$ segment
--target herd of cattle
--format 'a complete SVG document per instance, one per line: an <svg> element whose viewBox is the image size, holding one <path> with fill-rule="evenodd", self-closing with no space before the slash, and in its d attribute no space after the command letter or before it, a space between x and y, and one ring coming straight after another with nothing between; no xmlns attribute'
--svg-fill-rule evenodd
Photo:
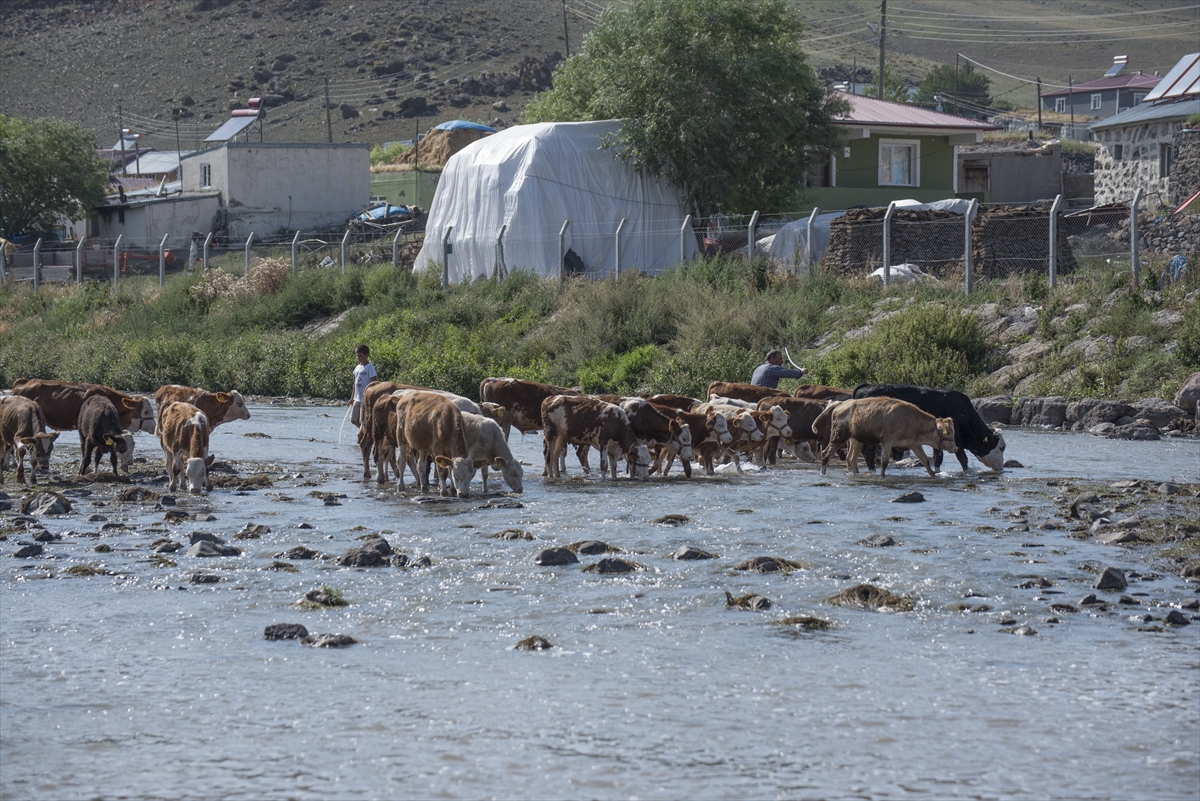
<svg viewBox="0 0 1200 801"><path fill-rule="evenodd" d="M694 460L711 476L720 462L731 462L740 473L743 458L774 465L782 450L803 461L819 462L823 475L833 453L844 454L849 470L856 473L859 454L873 470L877 457L883 474L894 450L912 449L932 477L944 451L955 452L965 472L968 450L994 471L1003 469L1005 442L1000 432L988 429L965 394L951 390L899 385L862 385L853 390L802 384L791 394L748 384L711 382L707 400L664 394L631 397L585 395L574 389L509 378L488 378L481 381L479 402L448 392L387 381L370 383L364 396L358 440L363 462L363 480L371 479L373 458L377 482L384 484L392 473L402 491L406 468L422 491L430 491L432 473L440 493L467 497L475 472L481 471L485 494L491 468L513 492L523 492L523 469L506 444L512 428L524 433L543 431L544 477L559 478L565 468L567 446L573 445L584 472L589 472L588 451L599 451L601 473L616 478L618 461L625 460L631 477L646 481L653 472L666 476L677 458L689 479ZM176 385L161 386L152 401L98 385L59 381L19 379L9 396L0 398L0 484L10 456L16 458L18 481L24 482L24 461L28 455L34 483L38 469L47 473L53 445L61 430L78 429L82 453L80 475L108 452L114 475L132 465L133 433L142 430L160 437L172 492L183 477L191 493L211 488L209 440L212 429L226 422L251 417L240 392L214 392ZM932 467L921 446L934 450Z"/></svg>

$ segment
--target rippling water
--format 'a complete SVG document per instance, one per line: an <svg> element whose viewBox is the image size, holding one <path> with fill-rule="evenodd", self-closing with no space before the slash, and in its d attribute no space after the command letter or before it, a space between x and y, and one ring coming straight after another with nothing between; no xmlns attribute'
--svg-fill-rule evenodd
<svg viewBox="0 0 1200 801"><path fill-rule="evenodd" d="M266 469L279 479L272 490L180 499L180 508L214 514L215 522L164 523L161 510L109 501L112 485L96 485L68 517L43 521L54 532L77 532L45 547L50 559L0 561L0 798L734 797L1195 798L1200 784L1200 624L1158 633L1139 632L1132 612L1164 616L1165 607L1051 615L1050 602L1075 603L1091 589L1096 563L1141 571L1126 592L1151 605L1195 598L1195 588L1146 561L1146 552L1076 540L1037 524L1062 517L1053 481L1199 480L1200 448L1193 442L1127 443L1076 435L1010 430L1008 455L1028 466L996 476L986 471L927 478L919 466L882 479L793 465L759 475L647 483L542 482L539 437L513 438L514 450L529 466L521 509L483 508L480 498L431 507L360 482L351 426L338 444L341 410L255 405L252 419L219 428L212 449L247 474ZM293 561L300 573L267 571L276 554L301 543L334 557L381 529L396 550L434 560L432 569L338 568L331 560ZM231 538L248 521L272 528L262 539L238 541L243 557L200 560L176 553L175 569L148 564L149 542L205 529ZM544 568L532 564L538 549L585 539L612 542L648 569L626 576L585 575L578 566ZM920 600L911 613L885 614L828 606L822 599L865 580ZM347 649L315 649L261 638L265 625L300 621L312 632L345 632L362 642ZM734 573L732 564L759 555L782 556L808 565L786 576ZM323 583L338 588L352 604L342 609L300 613L290 604ZM775 605L764 613L726 610L723 592L764 594ZM804 632L772 622L799 613L834 621L831 631ZM717 552L718 560L679 562L667 557L683 544ZM512 650L514 642L537 633L557 646L537 654ZM94 511L134 528L95 539ZM58 577L78 562L104 566L116 576ZM147 474L162 458L145 435L137 437ZM189 574L201 568L227 579L216 585L189 585ZM529 530L534 542L487 539L508 527ZM61 470L79 454L68 433L54 463ZM1004 618L1035 627L1037 636L1000 634ZM872 549L858 541L880 532L895 537L896 547ZM911 488L927 496L924 505L888 503ZM946 608L965 598L992 610L968 614ZM314 488L346 495L336 507L308 495ZM691 518L679 528L651 523L668 512ZM1031 531L1007 530L1020 508L1026 508ZM1055 582L1050 591L1017 587L1037 576Z"/></svg>

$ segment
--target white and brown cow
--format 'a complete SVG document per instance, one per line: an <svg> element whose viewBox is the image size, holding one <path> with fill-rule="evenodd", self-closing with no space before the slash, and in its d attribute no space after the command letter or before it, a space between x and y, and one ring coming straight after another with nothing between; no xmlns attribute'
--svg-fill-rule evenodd
<svg viewBox="0 0 1200 801"><path fill-rule="evenodd" d="M463 412L462 416L469 457L473 466L481 471L484 494L488 492L488 470L492 469L498 472L504 482L514 492L523 493L523 468L520 463L513 455L498 423L489 417Z"/></svg>
<svg viewBox="0 0 1200 801"><path fill-rule="evenodd" d="M549 478L561 478L559 458L568 444L593 446L600 451L602 472L606 466L612 478L616 479L617 461L623 454L630 463L634 477L640 480L648 480L649 449L635 437L627 415L619 406L596 399L575 395L553 395L544 400L540 411L545 441L544 447L545 473Z"/></svg>
<svg viewBox="0 0 1200 801"><path fill-rule="evenodd" d="M717 412L700 413L695 411L688 412L676 411L675 416L687 426L692 433L692 442L693 452L705 467L709 475L714 474L710 469L713 457L722 448L732 443L733 435L730 431L728 422L724 414ZM669 473L674 457L670 454L664 454L655 467L661 467L663 477ZM683 469L686 477L691 478L691 465L689 460L682 460Z"/></svg>
<svg viewBox="0 0 1200 801"><path fill-rule="evenodd" d="M514 426L523 434L543 430L542 411L543 402L549 397L558 395L569 396L579 396L579 392L573 389L524 380L508 378L484 378L480 384L480 401L491 403L504 407L508 414L508 420L500 421L506 440Z"/></svg>
<svg viewBox="0 0 1200 801"><path fill-rule="evenodd" d="M639 398L625 398L620 405L626 414L636 437L656 452L656 465L664 458L674 458L677 454L684 463L690 463L693 458L693 433L690 426L680 418L678 412L668 413L646 400Z"/></svg>
<svg viewBox="0 0 1200 801"><path fill-rule="evenodd" d="M153 405L150 399L140 396L131 396L103 385L53 380L29 379L18 379L13 386L13 395L25 397L36 402L43 411L46 425L61 430L73 430L78 428L79 413L85 399L90 395L99 394L109 399L117 410L121 428L133 432L142 431L153 434L156 430Z"/></svg>
<svg viewBox="0 0 1200 801"><path fill-rule="evenodd" d="M452 492L461 498L469 497L469 486L474 470L467 448L462 412L449 399L438 393L416 391L403 394L396 402L394 439L398 449L398 489L404 490L403 472L411 453L416 469L415 479L423 491L429 491L427 472L430 460L449 474ZM447 494L443 473L438 471L439 494Z"/></svg>
<svg viewBox="0 0 1200 801"><path fill-rule="evenodd" d="M174 402L185 402L197 407L206 415L212 429L227 422L250 419L250 413L240 392L235 390L212 392L198 388L171 384L162 386L155 392L154 398L160 421L165 408Z"/></svg>
<svg viewBox="0 0 1200 801"><path fill-rule="evenodd" d="M50 457L59 432L47 433L44 415L38 404L27 398L16 396L0 397L0 484L3 484L3 474L10 454L14 455L17 465L17 481L25 483L24 458L29 455L32 484L37 484L36 473L40 469L48 476Z"/></svg>
<svg viewBox="0 0 1200 801"><path fill-rule="evenodd" d="M910 403L887 397L870 397L860 399L832 402L813 424L814 432L818 431L827 417L829 424L829 443L821 453L821 473L825 474L827 462L834 451L849 443L847 459L848 468L851 473L857 473L857 458L864 444L880 445L881 476L885 474L892 448L912 449L931 477L936 475L921 445L952 452L956 451L954 423L950 417L936 418Z"/></svg>
<svg viewBox="0 0 1200 801"><path fill-rule="evenodd" d="M169 405L164 412L160 426L160 438L165 458L169 481L169 488L172 492L177 488L180 476L185 474L190 494L199 494L203 488L211 491L212 485L207 471L213 460L209 452L210 426L206 416L197 406L184 402L176 402Z"/></svg>

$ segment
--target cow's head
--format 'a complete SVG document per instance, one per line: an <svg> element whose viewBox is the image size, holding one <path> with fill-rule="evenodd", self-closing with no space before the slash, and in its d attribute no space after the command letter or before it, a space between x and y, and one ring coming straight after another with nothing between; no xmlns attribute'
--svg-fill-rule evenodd
<svg viewBox="0 0 1200 801"><path fill-rule="evenodd" d="M642 481L649 481L649 469L651 462L649 450L645 443L637 442L627 451L626 456L633 478Z"/></svg>
<svg viewBox="0 0 1200 801"><path fill-rule="evenodd" d="M710 412L706 418L707 426L719 445L727 445L731 443L733 437L729 430L728 422L723 414L716 412Z"/></svg>
<svg viewBox="0 0 1200 801"><path fill-rule="evenodd" d="M763 438L763 434L758 425L758 421L751 412L745 412L734 416L734 429L739 432L747 439L751 442L760 442Z"/></svg>
<svg viewBox="0 0 1200 801"><path fill-rule="evenodd" d="M140 430L154 435L156 428L153 404L149 398L137 396L131 398L125 397L121 398L122 405L127 409L136 413L136 419L132 429L136 432Z"/></svg>
<svg viewBox="0 0 1200 801"><path fill-rule="evenodd" d="M192 457L187 460L186 467L186 475L188 483L188 489L190 494L199 495L202 490L208 486L207 464L205 458L197 457Z"/></svg>
<svg viewBox="0 0 1200 801"><path fill-rule="evenodd" d="M773 405L768 410L757 413L759 421L765 426L765 434L767 438L774 437L790 438L793 432L787 421L787 414L780 405Z"/></svg>
<svg viewBox="0 0 1200 801"><path fill-rule="evenodd" d="M470 483L474 475L475 467L470 459L462 457L452 459L445 456L439 455L434 457L435 464L439 467L448 471L455 494L460 498L468 498Z"/></svg>
<svg viewBox="0 0 1200 801"><path fill-rule="evenodd" d="M993 470L1000 471L1004 469L1006 443L1001 432L997 430L990 430L982 439L980 449L974 453L984 465Z"/></svg>
<svg viewBox="0 0 1200 801"><path fill-rule="evenodd" d="M119 456L119 465L125 469L127 473L131 470L134 458L134 434L124 430L117 440L125 445L125 450L117 449Z"/></svg>
<svg viewBox="0 0 1200 801"><path fill-rule="evenodd" d="M217 401L222 405L228 405L229 409L224 416L224 420L228 421L237 419L246 420L250 419L250 414L243 397L240 392L235 390L230 392L219 392L215 393Z"/></svg>
<svg viewBox="0 0 1200 801"><path fill-rule="evenodd" d="M492 468L501 474L502 478L512 491L519 494L523 492L523 469L520 463L516 459L507 460L498 456L493 460Z"/></svg>
<svg viewBox="0 0 1200 801"><path fill-rule="evenodd" d="M48 475L49 471L49 464L55 441L61 432L56 431L52 433L40 433L27 437L19 438L16 443L18 460L25 454L30 456L31 468L35 474L39 470Z"/></svg>
<svg viewBox="0 0 1200 801"><path fill-rule="evenodd" d="M687 461L692 460L693 456L692 448L693 440L690 426L676 418L670 421L669 426L671 434L671 439L667 444L669 448L673 443L680 458Z"/></svg>
<svg viewBox="0 0 1200 801"><path fill-rule="evenodd" d="M955 441L955 433L954 424L952 418L947 417L935 419L939 440L938 445L938 449L948 452L953 453L957 451L957 445Z"/></svg>
<svg viewBox="0 0 1200 801"><path fill-rule="evenodd" d="M489 402L482 402L480 405L482 415L495 421L502 426L504 425L511 415L505 407L495 403Z"/></svg>

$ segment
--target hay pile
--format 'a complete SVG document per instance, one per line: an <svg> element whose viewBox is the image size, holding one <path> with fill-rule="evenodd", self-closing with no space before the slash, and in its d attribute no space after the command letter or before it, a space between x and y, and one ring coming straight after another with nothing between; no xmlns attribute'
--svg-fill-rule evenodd
<svg viewBox="0 0 1200 801"><path fill-rule="evenodd" d="M400 165L412 165L416 163L418 156L420 165L444 165L450 157L468 145L490 134L484 131L465 129L457 130L433 130L421 140L418 147L400 155L393 163Z"/></svg>
<svg viewBox="0 0 1200 801"><path fill-rule="evenodd" d="M282 258L266 258L252 264L248 275L238 276L219 270L213 270L206 273L201 281L189 289L193 302L204 306L217 298L227 297L239 299L272 294L280 290L286 283L291 271L290 261Z"/></svg>

